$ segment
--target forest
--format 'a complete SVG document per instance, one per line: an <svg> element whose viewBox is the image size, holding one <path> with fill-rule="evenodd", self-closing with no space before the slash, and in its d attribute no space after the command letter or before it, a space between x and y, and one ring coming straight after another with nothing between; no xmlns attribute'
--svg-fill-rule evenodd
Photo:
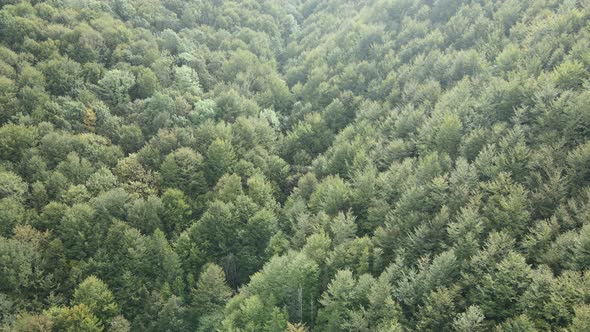
<svg viewBox="0 0 590 332"><path fill-rule="evenodd" d="M590 332L590 0L0 0L0 332L186 332L190 331L251 332L385 332L430 331L481 332Z"/></svg>

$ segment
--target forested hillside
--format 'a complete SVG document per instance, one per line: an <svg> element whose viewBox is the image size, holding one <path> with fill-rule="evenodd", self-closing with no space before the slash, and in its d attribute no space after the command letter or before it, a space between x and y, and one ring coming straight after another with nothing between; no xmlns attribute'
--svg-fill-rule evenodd
<svg viewBox="0 0 590 332"><path fill-rule="evenodd" d="M367 331L385 332L408 331L590 331L590 1L579 0L0 0L0 329L7 331L123 332L128 331Z"/></svg>

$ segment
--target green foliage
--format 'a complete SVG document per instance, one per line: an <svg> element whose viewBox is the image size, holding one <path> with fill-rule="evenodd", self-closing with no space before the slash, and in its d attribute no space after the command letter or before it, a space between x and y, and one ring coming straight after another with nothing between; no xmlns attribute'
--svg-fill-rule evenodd
<svg viewBox="0 0 590 332"><path fill-rule="evenodd" d="M480 331L484 331L484 326L483 322L485 318L483 314L480 309L476 306L469 306L466 311L458 315L453 322L453 326L456 331L461 332L473 331L474 332Z"/></svg>
<svg viewBox="0 0 590 332"><path fill-rule="evenodd" d="M567 161L570 171L571 177L570 182L574 188L581 188L590 183L590 174L585 166L590 158L590 143L586 143L579 146L575 149L570 152L567 157Z"/></svg>
<svg viewBox="0 0 590 332"><path fill-rule="evenodd" d="M233 292L230 287L226 284L224 272L220 267L214 264L208 264L204 269L200 276L195 288L191 289L191 308L192 314L198 322L198 331L208 331L218 328L223 317L222 311L226 303L231 297Z"/></svg>
<svg viewBox="0 0 590 332"><path fill-rule="evenodd" d="M189 330L186 318L187 309L183 304L181 299L173 295L167 300L160 296L159 298L154 295L147 312L148 316L143 319L144 327L141 328L146 331L175 331L184 332Z"/></svg>
<svg viewBox="0 0 590 332"><path fill-rule="evenodd" d="M496 331L503 332L513 331L534 332L538 331L534 326L530 319L525 315L522 315L509 319L505 322L496 326Z"/></svg>
<svg viewBox="0 0 590 332"><path fill-rule="evenodd" d="M105 100L112 106L116 106L129 101L128 91L135 85L135 79L131 73L115 69L105 73L105 75L97 82L100 89L100 92Z"/></svg>
<svg viewBox="0 0 590 332"><path fill-rule="evenodd" d="M6 198L11 197L19 200L22 199L27 190L27 185L17 174L10 172L0 172L0 198Z"/></svg>
<svg viewBox="0 0 590 332"><path fill-rule="evenodd" d="M169 188L177 188L182 190L189 196L196 196L205 192L207 187L203 170L203 157L199 154L188 148L180 148L166 156L160 168L163 186Z"/></svg>
<svg viewBox="0 0 590 332"><path fill-rule="evenodd" d="M4 272L1 279L3 292L21 292L35 282L37 277L34 275L40 272L35 271L36 266L36 261L39 255L38 250L32 243L25 243L13 238L8 239L3 237L0 240L0 251L2 254L0 264Z"/></svg>
<svg viewBox="0 0 590 332"><path fill-rule="evenodd" d="M16 162L22 158L26 150L33 146L33 144L37 138L37 133L34 128L26 127L21 125L9 124L0 127L0 157L2 160Z"/></svg>
<svg viewBox="0 0 590 332"><path fill-rule="evenodd" d="M516 304L515 299L519 298L529 285L531 276L530 268L526 263L524 257L512 252L510 252L494 269L491 273L484 275L481 286L479 288L479 303L486 317L500 321L512 315L515 311Z"/></svg>
<svg viewBox="0 0 590 332"><path fill-rule="evenodd" d="M83 281L76 289L73 296L72 304L77 305L84 305L99 319L103 326L107 326L118 313L119 309L114 299L113 295L104 282L94 276L90 276Z"/></svg>
<svg viewBox="0 0 590 332"><path fill-rule="evenodd" d="M131 93L132 97L137 98L143 99L151 97L158 89L158 81L157 77L151 69L143 67L136 67L134 71L135 77L135 85L131 89Z"/></svg>
<svg viewBox="0 0 590 332"><path fill-rule="evenodd" d="M328 331L336 331L343 325L347 319L349 307L354 306L356 299L354 298L355 294L354 289L356 282L353 277L351 272L346 270L342 271L338 271L329 285L327 290L322 297L321 303L324 309L319 314L319 318L320 322L325 321L325 326L321 329Z"/></svg>
<svg viewBox="0 0 590 332"><path fill-rule="evenodd" d="M562 63L556 67L553 73L553 78L556 84L559 88L568 89L575 89L580 88L588 76L587 69L586 71L582 63L575 61L567 61Z"/></svg>
<svg viewBox="0 0 590 332"><path fill-rule="evenodd" d="M9 0L0 4L0 331L36 331L586 331L590 293L590 178L589 7L585 1L428 1L406 0L352 1L324 0L77 1Z"/></svg>
<svg viewBox="0 0 590 332"><path fill-rule="evenodd" d="M98 225L94 224L95 211L90 205L82 203L83 204L76 204L66 210L59 224L56 228L57 232L64 244L66 251L71 259L82 259L88 257L98 246Z"/></svg>
<svg viewBox="0 0 590 332"><path fill-rule="evenodd" d="M117 179L109 169L105 167L98 170L90 176L86 182L86 187L92 194L96 195L102 192L105 192L115 188L117 184Z"/></svg>
<svg viewBox="0 0 590 332"><path fill-rule="evenodd" d="M587 331L589 326L588 323L590 320L590 308L586 305L582 305L574 308L575 312L575 316L572 323L569 328L572 331L578 331L583 332Z"/></svg>
<svg viewBox="0 0 590 332"><path fill-rule="evenodd" d="M211 143L207 149L205 165L205 177L210 185L214 185L221 176L231 171L235 163L235 154L232 146L230 143L220 139L217 139Z"/></svg>
<svg viewBox="0 0 590 332"><path fill-rule="evenodd" d="M417 316L418 320L416 327L417 330L422 331L451 331L451 327L452 319L455 314L455 306L454 301L455 295L452 290L443 288L430 292L426 297L425 302L418 312Z"/></svg>
<svg viewBox="0 0 590 332"><path fill-rule="evenodd" d="M46 79L47 87L48 91L54 95L58 96L63 95L74 95L77 93L77 89L81 86L81 65L78 63L66 57L62 58L53 59L41 64L40 67Z"/></svg>
<svg viewBox="0 0 590 332"><path fill-rule="evenodd" d="M337 177L328 177L319 183L309 200L310 209L315 212L323 211L324 212L332 215L345 210L349 207L350 193L349 187L340 177L336 176Z"/></svg>
<svg viewBox="0 0 590 332"><path fill-rule="evenodd" d="M246 287L246 294L252 294L244 300L247 302L256 300L263 302L259 304L268 310L275 306L285 309L291 322L310 322L315 314L317 306L314 302L319 290L318 269L318 265L310 259L305 254L299 253L291 252L286 255L279 257L275 256L263 267L261 271L254 274ZM255 320L253 322L262 323Z"/></svg>
<svg viewBox="0 0 590 332"><path fill-rule="evenodd" d="M99 332L103 330L103 327L98 318L93 315L88 307L82 304L71 307L52 307L44 313L51 318L53 331L63 331L72 332L76 331L85 332Z"/></svg>
<svg viewBox="0 0 590 332"><path fill-rule="evenodd" d="M322 152L328 147L329 143L332 139L333 135L320 115L315 112L306 116L304 120L300 122L286 135L284 143L284 155L289 158L286 159L298 165L304 165L309 164L316 155Z"/></svg>
<svg viewBox="0 0 590 332"><path fill-rule="evenodd" d="M45 315L35 315L26 313L17 317L12 327L13 331L18 332L48 332L52 331L53 324L50 318Z"/></svg>

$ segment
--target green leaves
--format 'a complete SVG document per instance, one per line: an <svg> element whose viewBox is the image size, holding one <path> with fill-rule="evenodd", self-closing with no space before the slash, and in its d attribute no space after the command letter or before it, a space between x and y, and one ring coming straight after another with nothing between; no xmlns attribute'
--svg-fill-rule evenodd
<svg viewBox="0 0 590 332"><path fill-rule="evenodd" d="M365 273L356 279L349 270L341 270L336 272L326 290L322 295L320 302L323 306L318 313L318 328L327 331L338 331L343 330L350 331L375 329L380 330L395 330L400 327L399 322L401 315L400 309L391 297L391 288L384 274L378 280Z"/></svg>
<svg viewBox="0 0 590 332"><path fill-rule="evenodd" d="M220 139L217 139L211 143L207 149L205 161L205 176L209 184L210 185L214 185L221 176L231 171L235 163L235 159L236 157L232 146L230 143Z"/></svg>
<svg viewBox="0 0 590 332"><path fill-rule="evenodd" d="M319 290L319 272L318 265L303 253L289 252L288 254L280 257L275 256L258 272L253 275L250 282L246 287L246 294L251 294L258 297L264 301L264 305L268 308L274 305L286 309L290 321L295 322L311 322L315 314L317 307L315 300ZM250 301L254 301L253 297Z"/></svg>
<svg viewBox="0 0 590 332"><path fill-rule="evenodd" d="M588 73L583 64L577 61L565 61L558 66L554 69L552 77L556 84L559 88L568 89L579 89L588 77Z"/></svg>
<svg viewBox="0 0 590 332"><path fill-rule="evenodd" d="M569 167L570 185L573 189L577 188L582 187L590 182L590 173L586 166L590 160L590 142L588 142L578 146L568 154L567 159L567 163Z"/></svg>
<svg viewBox="0 0 590 332"><path fill-rule="evenodd" d="M117 106L130 100L129 99L128 91L135 85L135 76L128 72L115 69L105 73L102 79L97 82L101 93L111 106Z"/></svg>
<svg viewBox="0 0 590 332"><path fill-rule="evenodd" d="M0 127L0 159L15 162L19 161L23 156L26 150L30 148L35 142L37 138L37 129L20 125L8 124Z"/></svg>
<svg viewBox="0 0 590 332"><path fill-rule="evenodd" d="M21 200L28 188L27 184L17 174L10 172L0 172L0 198L6 198L11 197L17 200Z"/></svg>
<svg viewBox="0 0 590 332"><path fill-rule="evenodd" d="M169 188L177 188L183 190L185 194L194 197L207 191L207 184L205 180L204 172L203 157L189 148L180 148L166 156L160 168L163 186Z"/></svg>
<svg viewBox="0 0 590 332"><path fill-rule="evenodd" d="M61 331L72 332L76 331L85 332L99 332L103 330L103 326L98 318L92 314L91 310L85 304L82 304L71 307L52 307L44 313L51 318L52 324L54 331Z"/></svg>
<svg viewBox="0 0 590 332"><path fill-rule="evenodd" d="M108 288L106 284L99 279L93 276L90 276L83 281L74 292L73 299L73 304L78 305L85 305L101 322L105 326L109 325L110 321L119 313L119 309L111 292Z"/></svg>
<svg viewBox="0 0 590 332"><path fill-rule="evenodd" d="M233 293L232 289L228 286L225 280L225 275L221 267L214 264L208 264L203 269L195 288L192 288L190 293L191 303L191 310L195 320L198 321L199 331L206 331L218 328L223 318L222 310L227 302L231 297Z"/></svg>
<svg viewBox="0 0 590 332"><path fill-rule="evenodd" d="M311 196L308 203L312 211L317 212L322 211L333 216L338 212L344 211L349 207L350 193L350 187L338 176L333 177L331 176L325 179L319 184L314 192Z"/></svg>
<svg viewBox="0 0 590 332"><path fill-rule="evenodd" d="M523 293L529 285L531 281L531 267L525 261L524 257L514 252L509 252L507 256L495 266L493 271L483 276L482 284L478 288L480 306L486 317L498 321L511 317L515 313L516 305L516 301Z"/></svg>
<svg viewBox="0 0 590 332"><path fill-rule="evenodd" d="M43 73L46 79L48 91L56 96L73 95L77 94L77 89L82 86L81 77L81 68L80 64L66 57L64 58L58 58L47 61L40 66Z"/></svg>
<svg viewBox="0 0 590 332"><path fill-rule="evenodd" d="M0 330L89 331L487 331L584 330L588 320L590 249L590 120L588 7L573 1L476 1L436 0L323 1L269 0L131 1L89 2L8 0L0 5L0 170Z"/></svg>

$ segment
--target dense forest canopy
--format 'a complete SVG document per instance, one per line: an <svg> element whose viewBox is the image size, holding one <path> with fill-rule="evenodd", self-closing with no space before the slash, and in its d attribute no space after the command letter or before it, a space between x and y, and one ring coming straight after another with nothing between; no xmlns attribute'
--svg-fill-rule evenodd
<svg viewBox="0 0 590 332"><path fill-rule="evenodd" d="M579 0L0 0L0 329L7 331L270 331L378 331L590 331L590 1Z"/></svg>

